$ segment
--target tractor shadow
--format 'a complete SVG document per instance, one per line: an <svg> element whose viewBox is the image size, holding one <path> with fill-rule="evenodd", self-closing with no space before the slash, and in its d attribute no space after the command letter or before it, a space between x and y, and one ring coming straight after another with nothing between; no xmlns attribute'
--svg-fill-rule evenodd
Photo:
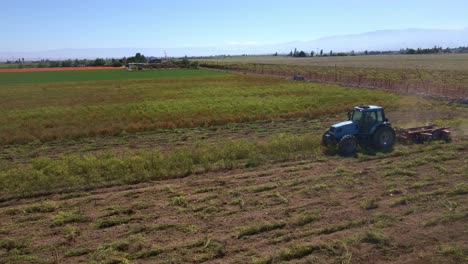
<svg viewBox="0 0 468 264"><path fill-rule="evenodd" d="M333 156L349 158L358 158L360 154L361 155L370 156L375 156L383 154L387 154L393 152L394 150L393 148L386 150L377 150L371 147L362 145L359 145L356 152L351 154L346 155L339 152L338 147L336 146L326 147L322 147L322 151L323 155L328 156Z"/></svg>

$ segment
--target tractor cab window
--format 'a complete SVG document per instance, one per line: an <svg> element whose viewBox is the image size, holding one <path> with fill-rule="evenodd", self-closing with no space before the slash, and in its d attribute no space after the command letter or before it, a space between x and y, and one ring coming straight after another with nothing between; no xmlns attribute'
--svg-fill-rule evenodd
<svg viewBox="0 0 468 264"><path fill-rule="evenodd" d="M362 112L360 111L355 110L354 112L353 110L352 121L360 121L362 117Z"/></svg>
<svg viewBox="0 0 468 264"><path fill-rule="evenodd" d="M377 122L381 123L382 122L384 121L382 113L382 111L378 111L377 113L376 111L377 117Z"/></svg>
<svg viewBox="0 0 468 264"><path fill-rule="evenodd" d="M377 118L377 116L376 112L365 112L363 116L362 120L360 123L360 127L359 131L362 133L369 133L376 122Z"/></svg>
<svg viewBox="0 0 468 264"><path fill-rule="evenodd" d="M369 124L374 124L377 119L376 112L367 112L365 116L365 122Z"/></svg>

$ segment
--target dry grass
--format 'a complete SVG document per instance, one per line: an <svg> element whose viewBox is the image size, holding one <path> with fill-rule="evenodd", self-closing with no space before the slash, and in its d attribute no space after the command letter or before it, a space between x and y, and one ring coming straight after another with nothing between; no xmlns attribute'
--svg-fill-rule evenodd
<svg viewBox="0 0 468 264"><path fill-rule="evenodd" d="M468 58L466 54L461 55L421 56L363 56L332 58L301 58L279 57L274 58L268 57L248 57L211 60L205 60L201 65L205 67L249 73L272 75L290 78L295 75L301 75L307 80L324 83L334 83L352 87L363 87L374 88L408 94L423 94L432 96L465 98L468 94L468 74L463 69ZM411 58L421 63L415 66ZM409 61L412 63L404 63Z"/></svg>
<svg viewBox="0 0 468 264"><path fill-rule="evenodd" d="M219 63L261 63L268 64L291 65L316 66L328 66L333 67L336 65L340 67L382 68L397 69L413 69L417 68L434 70L457 71L468 71L468 54L433 54L431 55L383 55L361 56L335 57L317 57L299 58L279 56L235 56L215 58L207 61L216 61Z"/></svg>

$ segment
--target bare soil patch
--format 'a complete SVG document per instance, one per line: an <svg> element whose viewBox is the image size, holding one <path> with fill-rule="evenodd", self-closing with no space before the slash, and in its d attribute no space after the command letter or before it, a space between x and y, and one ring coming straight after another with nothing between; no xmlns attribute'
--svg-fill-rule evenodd
<svg viewBox="0 0 468 264"><path fill-rule="evenodd" d="M271 164L255 168L237 169L231 171L193 175L185 178L166 180L143 184L101 189L88 193L82 192L11 201L1 204L0 225L2 244L0 259L8 263L26 259L49 263L59 259L61 263L131 261L137 263L251 263L305 262L332 263L343 261L347 263L460 263L466 259L466 236L464 232L467 213L466 203L467 187L466 177L468 156L466 141L456 141L450 144L435 144L418 146L414 152L393 156L369 156L368 160L325 156L321 162L299 161Z"/></svg>

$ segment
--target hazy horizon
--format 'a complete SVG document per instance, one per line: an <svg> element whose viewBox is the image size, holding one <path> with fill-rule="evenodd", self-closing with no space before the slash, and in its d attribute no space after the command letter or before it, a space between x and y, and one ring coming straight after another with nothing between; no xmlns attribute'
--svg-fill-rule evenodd
<svg viewBox="0 0 468 264"><path fill-rule="evenodd" d="M0 59L22 56L38 57L64 57L47 52L56 51L72 52L78 49L80 57L93 57L95 54L86 54L86 50L106 50L110 51L123 50L110 57L120 57L121 53L145 49L153 53L147 55L162 56L166 52L171 56L196 56L215 55L232 52L232 54L282 52L304 44L304 48L319 49L322 43L315 44L310 42L336 37L341 37L387 31L406 31L410 29L436 30L450 32L467 32L468 18L464 13L468 8L468 1L450 0L441 5L439 1L393 1L388 5L369 0L354 3L339 0L324 2L300 0L294 0L287 3L281 2L240 0L233 3L222 3L212 0L203 0L195 2L183 0L167 1L157 1L143 0L133 3L126 1L65 1L52 0L36 1L20 0L2 3L4 22L0 26L4 39L0 44ZM428 32L425 41L407 42L403 39L389 46L389 50L399 45L418 45L422 47L437 45L468 43L468 35L460 38L456 35L446 42L440 42L447 37ZM325 43L323 49L345 50L373 48L370 44L374 39L366 38L362 40L355 40L356 45L348 47L348 41L336 40L337 43ZM392 40L397 37L389 35L380 38ZM386 49L386 46L378 44L375 49Z"/></svg>

